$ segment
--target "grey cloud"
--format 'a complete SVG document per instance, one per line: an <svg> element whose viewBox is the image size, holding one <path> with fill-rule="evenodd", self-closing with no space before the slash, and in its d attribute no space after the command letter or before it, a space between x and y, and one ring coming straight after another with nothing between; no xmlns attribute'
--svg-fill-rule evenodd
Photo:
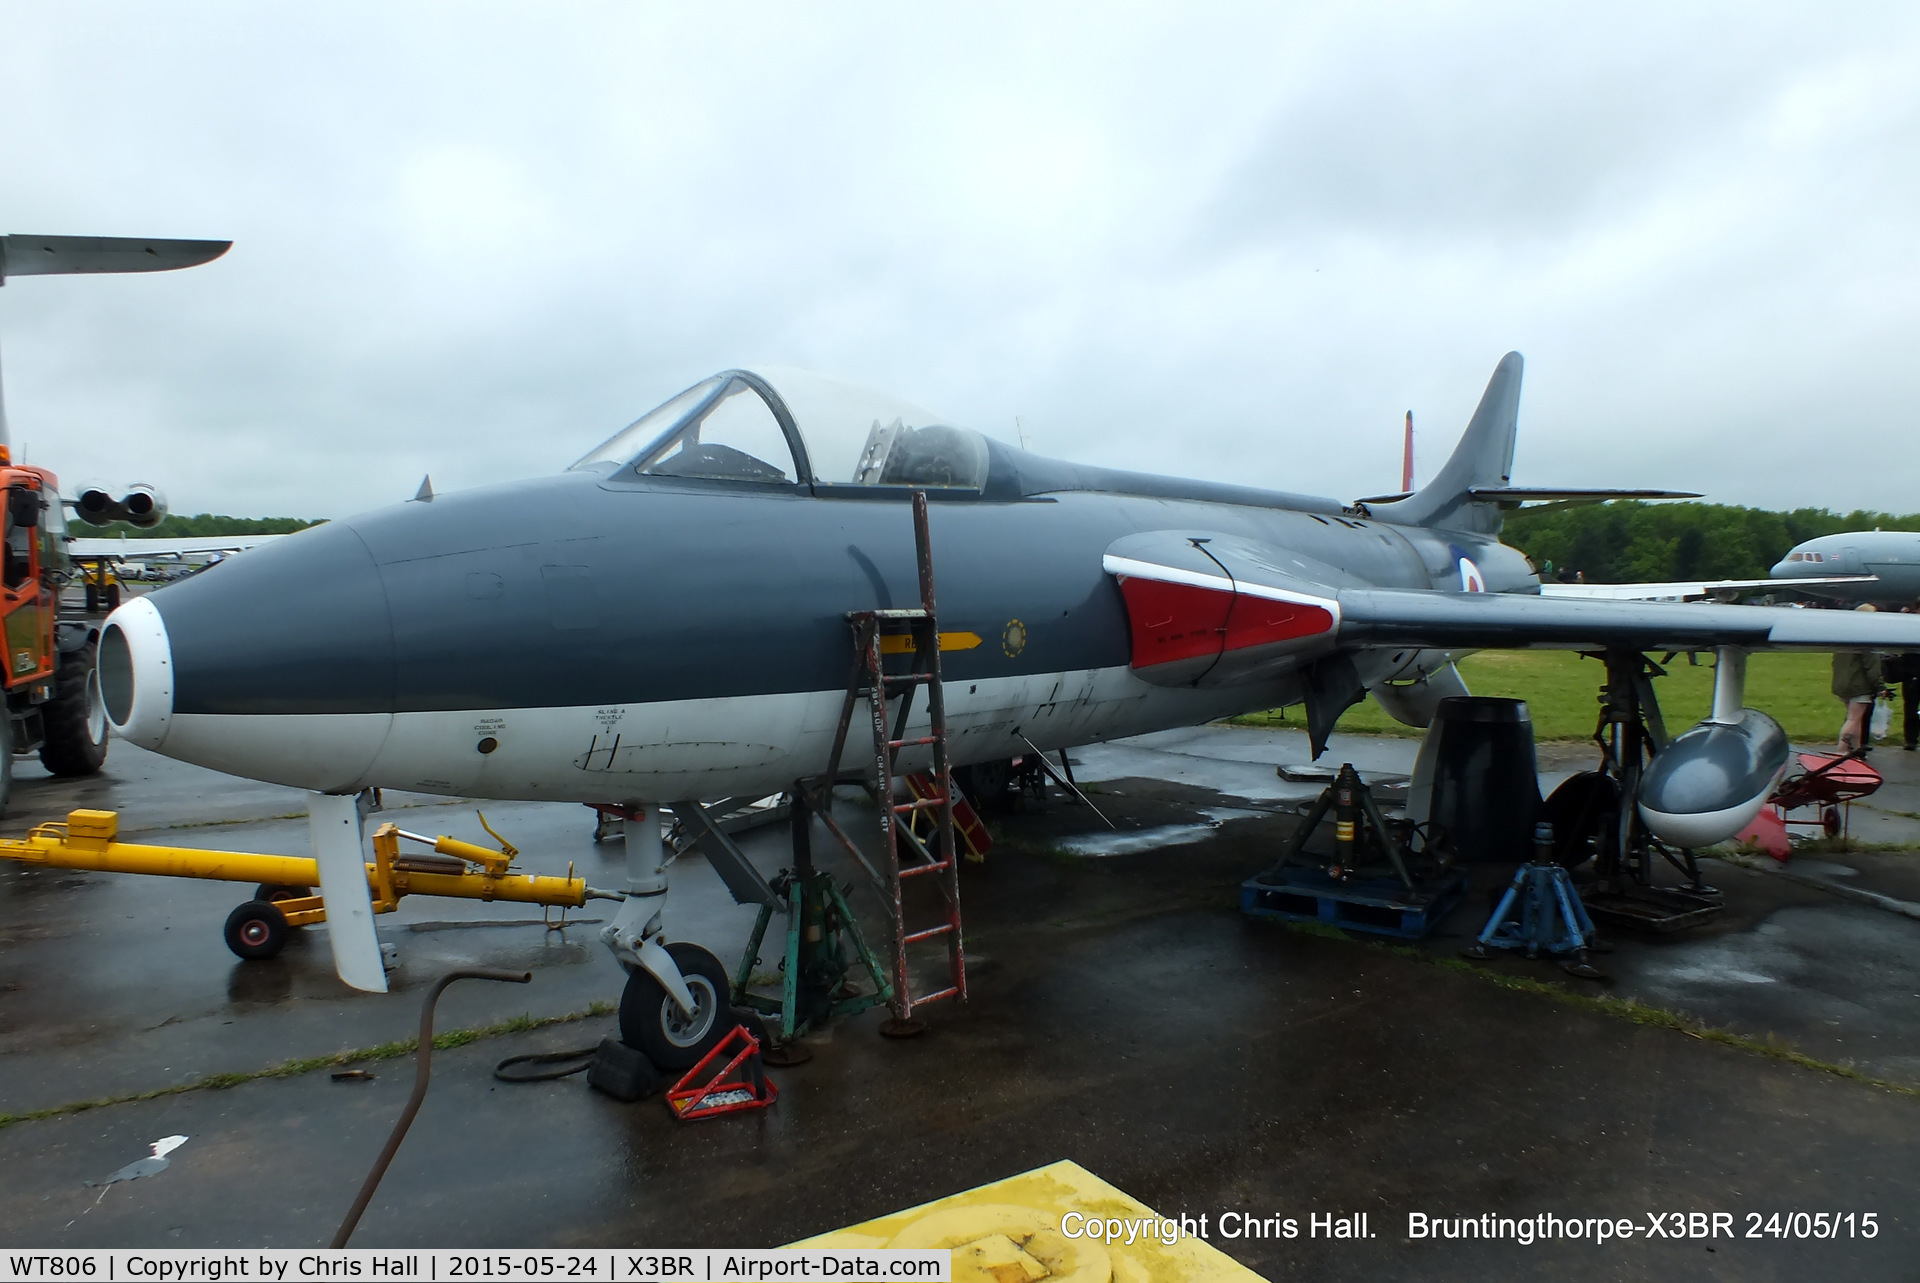
<svg viewBox="0 0 1920 1283"><path fill-rule="evenodd" d="M8 6L0 166L9 231L234 237L227 259L170 277L16 281L0 291L0 332L14 432L65 478L148 478L190 510L336 515L407 496L427 470L443 490L551 470L711 369L763 360L810 366L881 385L1008 439L1019 415L1038 449L1115 463L1351 496L1396 481L1400 413L1416 409L1424 474L1437 466L1502 351L1529 355L1519 468L1542 484L1684 484L1736 502L1918 508L1912 471L1883 465L1911 435L1920 281L1910 211L1920 205L1914 23L1899 6L1860 7L1844 22L1794 9L1347 5L1306 11L1227 5L1113 11L1093 25L1078 10L1009 6L950 11L747 4L720 11L626 6L358 6L305 13L240 4L169 11Z"/></svg>

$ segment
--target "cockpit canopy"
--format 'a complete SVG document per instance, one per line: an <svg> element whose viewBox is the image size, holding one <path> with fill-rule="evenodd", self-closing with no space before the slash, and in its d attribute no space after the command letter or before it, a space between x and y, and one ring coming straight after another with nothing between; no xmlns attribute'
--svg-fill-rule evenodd
<svg viewBox="0 0 1920 1283"><path fill-rule="evenodd" d="M573 469L717 480L737 483L890 485L980 490L987 479L989 455L985 439L978 432L945 424L933 413L876 390L802 371L770 368L759 372L735 370L713 376L664 403L573 464Z"/></svg>

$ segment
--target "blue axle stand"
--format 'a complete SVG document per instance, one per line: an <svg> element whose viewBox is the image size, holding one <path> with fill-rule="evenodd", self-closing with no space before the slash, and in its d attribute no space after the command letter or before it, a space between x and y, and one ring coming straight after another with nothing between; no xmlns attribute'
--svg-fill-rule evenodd
<svg viewBox="0 0 1920 1283"><path fill-rule="evenodd" d="M1491 957L1491 950L1522 950L1529 959L1547 955L1571 955L1572 960L1561 964L1569 973L1586 978L1604 978L1586 959L1587 950L1596 944L1596 932L1573 885L1569 871L1554 861L1538 860L1520 866L1467 956L1479 958Z"/></svg>

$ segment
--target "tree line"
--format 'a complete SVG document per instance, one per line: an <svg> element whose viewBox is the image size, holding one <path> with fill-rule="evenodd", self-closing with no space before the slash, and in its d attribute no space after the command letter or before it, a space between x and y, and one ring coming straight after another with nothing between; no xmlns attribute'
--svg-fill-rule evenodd
<svg viewBox="0 0 1920 1283"><path fill-rule="evenodd" d="M1699 579L1762 578L1791 547L1808 539L1839 532L1876 529L1920 530L1920 514L1899 515L1862 510L1843 514L1806 507L1784 512L1717 504L1624 501L1559 508L1549 505L1508 513L1501 538L1527 553L1545 576L1570 579L1581 573L1588 582L1659 582Z"/></svg>
<svg viewBox="0 0 1920 1283"><path fill-rule="evenodd" d="M1718 504L1621 502L1560 507L1548 505L1508 513L1502 539L1527 553L1544 574L1568 578L1583 573L1588 582L1633 582L1765 577L1772 565L1794 545L1814 537L1846 531L1874 529L1920 530L1920 514L1900 515L1860 510L1841 514L1824 509L1804 508L1785 512ZM284 534L319 524L317 520L287 517L247 518L202 513L191 516L172 514L150 530L92 526L75 520L69 526L75 536L144 538Z"/></svg>
<svg viewBox="0 0 1920 1283"><path fill-rule="evenodd" d="M77 537L120 537L123 533L128 539L199 537L292 533L321 523L317 520L284 517L244 518L203 513L192 516L170 514L154 527L142 530L119 525L97 526L75 519L69 521L69 533Z"/></svg>

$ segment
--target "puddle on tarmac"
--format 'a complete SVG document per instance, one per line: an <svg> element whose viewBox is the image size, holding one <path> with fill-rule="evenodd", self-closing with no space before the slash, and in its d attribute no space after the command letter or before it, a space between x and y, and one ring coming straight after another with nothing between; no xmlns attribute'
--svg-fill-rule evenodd
<svg viewBox="0 0 1920 1283"><path fill-rule="evenodd" d="M1788 866L1791 871L1817 877L1832 878L1850 878L1858 876L1858 870L1854 867L1829 861L1800 857L1792 860Z"/></svg>
<svg viewBox="0 0 1920 1283"><path fill-rule="evenodd" d="M1206 817L1206 822L1160 826L1131 832L1101 832L1085 834L1063 839L1057 844L1058 848L1070 854L1094 858L1106 858L1174 846L1188 845L1205 839L1230 820L1254 817L1264 813L1253 809L1222 807L1202 810L1200 814Z"/></svg>

